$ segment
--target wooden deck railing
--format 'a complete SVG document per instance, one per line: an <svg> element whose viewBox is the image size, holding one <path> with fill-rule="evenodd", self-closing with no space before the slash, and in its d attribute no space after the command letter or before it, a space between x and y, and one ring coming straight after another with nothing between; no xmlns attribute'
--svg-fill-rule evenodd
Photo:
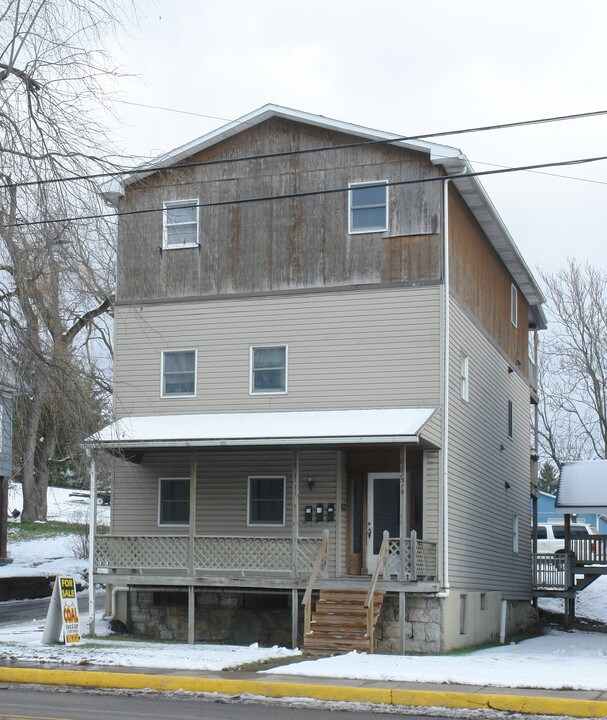
<svg viewBox="0 0 607 720"><path fill-rule="evenodd" d="M329 541L329 532L326 528L323 532L323 536L317 558L312 569L308 583L302 601L302 605L304 608L304 634L310 632L311 626L311 603L314 586L321 568L323 568L326 575Z"/></svg>
<svg viewBox="0 0 607 720"><path fill-rule="evenodd" d="M541 590L567 590L571 576L571 557L566 554L536 553L532 555L532 576L534 589Z"/></svg>
<svg viewBox="0 0 607 720"><path fill-rule="evenodd" d="M237 572L294 574L293 561L293 543L292 538L195 536L193 546L193 566L196 572ZM116 570L121 569L141 571L171 571L185 575L190 567L190 548L188 535L172 536L132 536L98 535L95 542L95 564L97 568ZM298 538L297 543L297 572L311 572L321 543L321 538Z"/></svg>
<svg viewBox="0 0 607 720"><path fill-rule="evenodd" d="M577 564L594 565L607 564L607 535L591 535L582 537L576 536L571 538L571 549L574 555Z"/></svg>
<svg viewBox="0 0 607 720"><path fill-rule="evenodd" d="M390 541L388 530L383 532L383 539L380 548L375 569L367 595L364 606L367 612L367 637L369 645L369 654L373 654L374 642L374 619L375 601L374 603L375 592L380 573L383 572L385 580L388 576L387 571L387 560Z"/></svg>

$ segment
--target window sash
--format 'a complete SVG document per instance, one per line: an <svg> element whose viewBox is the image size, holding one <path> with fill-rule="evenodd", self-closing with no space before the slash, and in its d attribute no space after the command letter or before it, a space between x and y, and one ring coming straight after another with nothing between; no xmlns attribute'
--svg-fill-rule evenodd
<svg viewBox="0 0 607 720"><path fill-rule="evenodd" d="M248 507L248 525L285 525L285 488L286 478L282 476L250 476L248 491L249 498Z"/></svg>
<svg viewBox="0 0 607 720"><path fill-rule="evenodd" d="M387 227L388 188L386 183L374 183L351 184L349 194L349 232L362 232L385 231Z"/></svg>
<svg viewBox="0 0 607 720"><path fill-rule="evenodd" d="M287 393L287 346L260 346L251 348L251 370L250 393Z"/></svg>
<svg viewBox="0 0 607 720"><path fill-rule="evenodd" d="M158 525L189 525L190 497L189 499L190 487L190 478L160 478L159 482L158 503L159 501L158 518Z"/></svg>
<svg viewBox="0 0 607 720"><path fill-rule="evenodd" d="M169 248L189 246L198 246L198 200L183 200L164 204L164 247Z"/></svg>
<svg viewBox="0 0 607 720"><path fill-rule="evenodd" d="M188 350L186 351L164 351L162 357L162 397L187 396L195 396L196 392L196 350Z"/></svg>

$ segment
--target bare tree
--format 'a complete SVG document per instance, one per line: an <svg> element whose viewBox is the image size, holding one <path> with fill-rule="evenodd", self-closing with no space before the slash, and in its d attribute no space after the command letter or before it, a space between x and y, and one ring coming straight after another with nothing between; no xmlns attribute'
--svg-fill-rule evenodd
<svg viewBox="0 0 607 720"><path fill-rule="evenodd" d="M113 300L113 228L99 220L74 220L101 214L99 198L87 176L109 165L108 143L102 120L112 79L116 73L102 49L104 35L116 26L118 9L110 0L7 0L0 14L0 316L3 344L9 347L17 366L21 391L17 401L16 456L20 458L24 500L23 520L45 519L49 464L62 455L72 456L80 441L99 421L103 408L103 391L108 389L109 354L111 350L109 317Z"/></svg>
<svg viewBox="0 0 607 720"><path fill-rule="evenodd" d="M607 272L588 265L583 267L571 260L565 269L555 274L546 274L542 276L547 288L550 326L550 331L543 343L540 359L541 395L540 414L540 441L543 451L559 468L564 461L607 457Z"/></svg>

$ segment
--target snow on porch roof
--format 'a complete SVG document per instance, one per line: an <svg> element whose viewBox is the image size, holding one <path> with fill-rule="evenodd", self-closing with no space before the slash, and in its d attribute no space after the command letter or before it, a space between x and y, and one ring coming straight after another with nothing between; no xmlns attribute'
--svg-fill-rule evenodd
<svg viewBox="0 0 607 720"><path fill-rule="evenodd" d="M209 447L251 445L307 445L368 442L391 443L419 442L419 433L435 412L435 408L382 408L374 409L319 410L233 413L216 413L126 417L114 422L87 439L85 444L109 449L159 447Z"/></svg>
<svg viewBox="0 0 607 720"><path fill-rule="evenodd" d="M602 513L607 512L607 460L594 460L592 461L581 461L565 463L562 467L559 482L555 507L567 513L589 512Z"/></svg>

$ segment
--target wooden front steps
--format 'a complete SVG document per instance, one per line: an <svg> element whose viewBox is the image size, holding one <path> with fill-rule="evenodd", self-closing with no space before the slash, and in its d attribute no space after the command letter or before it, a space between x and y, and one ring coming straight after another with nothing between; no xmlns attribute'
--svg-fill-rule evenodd
<svg viewBox="0 0 607 720"><path fill-rule="evenodd" d="M304 634L303 650L307 655L324 656L346 653L355 650L359 652L369 652L369 640L367 634L367 610L364 606L367 595L367 591L335 590L321 590L315 609L312 613L311 631ZM384 592L375 592L373 607L373 628L376 625L384 598Z"/></svg>

